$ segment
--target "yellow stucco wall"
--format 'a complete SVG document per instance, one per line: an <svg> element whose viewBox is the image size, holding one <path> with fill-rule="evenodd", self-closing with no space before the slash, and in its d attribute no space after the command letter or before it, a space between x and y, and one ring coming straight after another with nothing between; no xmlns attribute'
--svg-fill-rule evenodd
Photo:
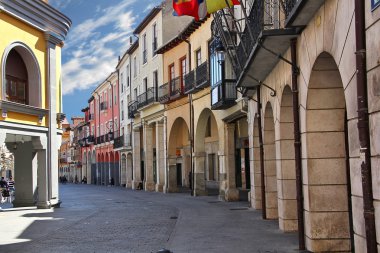
<svg viewBox="0 0 380 253"><path fill-rule="evenodd" d="M3 59L5 49L11 44L15 42L21 42L28 46L32 51L37 61L41 76L41 99L42 97L41 105L42 109L49 109L46 91L46 42L44 33L29 25L12 17L5 13L0 12L0 31L2 31L0 42L0 54L2 61ZM0 122L5 120L9 122L20 123L39 126L47 126L47 117L44 117L42 124L38 123L38 117L18 113L8 112L7 118L5 119L0 116ZM60 88L61 66L61 47L56 48L57 94L57 109L59 113L61 110L61 95ZM2 97L2 80L0 80L0 99L4 99Z"/></svg>

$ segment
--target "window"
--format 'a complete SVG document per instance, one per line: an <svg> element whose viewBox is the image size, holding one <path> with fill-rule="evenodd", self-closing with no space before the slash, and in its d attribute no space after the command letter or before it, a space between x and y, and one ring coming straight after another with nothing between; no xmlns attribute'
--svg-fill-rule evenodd
<svg viewBox="0 0 380 253"><path fill-rule="evenodd" d="M7 75L6 80L6 96L8 101L10 101L23 104L27 104L26 89L26 80L24 80L14 77Z"/></svg>
<svg viewBox="0 0 380 253"><path fill-rule="evenodd" d="M133 65L134 77L137 77L137 62L136 55L133 60L133 64L135 65Z"/></svg>
<svg viewBox="0 0 380 253"><path fill-rule="evenodd" d="M117 92L116 85L114 85L113 88L114 100L114 104L117 105Z"/></svg>
<svg viewBox="0 0 380 253"><path fill-rule="evenodd" d="M121 93L125 92L124 91L124 76L122 72L120 76L121 82Z"/></svg>
<svg viewBox="0 0 380 253"><path fill-rule="evenodd" d="M147 92L148 87L146 86L148 85L147 78L144 78L143 81L143 92Z"/></svg>
<svg viewBox="0 0 380 253"><path fill-rule="evenodd" d="M153 85L155 94L155 98L157 102L158 90L158 71L154 71L153 74Z"/></svg>
<svg viewBox="0 0 380 253"><path fill-rule="evenodd" d="M119 119L115 118L114 119L113 131L118 131L118 120Z"/></svg>
<svg viewBox="0 0 380 253"><path fill-rule="evenodd" d="M126 72L127 80L127 87L129 87L130 83L130 69L129 71L130 68L128 64L127 66Z"/></svg>
<svg viewBox="0 0 380 253"><path fill-rule="evenodd" d="M134 99L136 102L138 94L137 89L136 87L134 90Z"/></svg>
<svg viewBox="0 0 380 253"><path fill-rule="evenodd" d="M201 49L198 49L195 54L196 54L196 58L195 56L196 61L196 65L197 67L201 65L202 64Z"/></svg>
<svg viewBox="0 0 380 253"><path fill-rule="evenodd" d="M170 65L169 68L169 79L170 87L170 91L174 91L175 89L175 81L174 83L175 76L175 72L174 63Z"/></svg>
<svg viewBox="0 0 380 253"><path fill-rule="evenodd" d="M147 63L147 47L146 42L147 44L146 39L146 34L145 34L141 37L143 37L142 46L143 46L142 51L143 49L142 55L143 53L143 64Z"/></svg>
<svg viewBox="0 0 380 253"><path fill-rule="evenodd" d="M131 102L130 97L130 96L131 95L127 95L127 99L126 103L128 106L129 102Z"/></svg>
<svg viewBox="0 0 380 253"><path fill-rule="evenodd" d="M109 89L108 94L109 92L109 102L108 100L109 104L109 108L112 108L112 90L111 89L113 88Z"/></svg>
<svg viewBox="0 0 380 253"><path fill-rule="evenodd" d="M180 71L181 82L181 86L183 86L184 82L184 77L186 74L186 56L180 59L180 66L181 66L180 70L181 72Z"/></svg>
<svg viewBox="0 0 380 253"><path fill-rule="evenodd" d="M152 53L154 57L156 55L157 45L158 45L157 42L157 27L156 22L154 25L153 23L152 30L152 36L153 40L152 45Z"/></svg>
<svg viewBox="0 0 380 253"><path fill-rule="evenodd" d="M125 102L121 101L121 119L123 122L124 118L124 103Z"/></svg>

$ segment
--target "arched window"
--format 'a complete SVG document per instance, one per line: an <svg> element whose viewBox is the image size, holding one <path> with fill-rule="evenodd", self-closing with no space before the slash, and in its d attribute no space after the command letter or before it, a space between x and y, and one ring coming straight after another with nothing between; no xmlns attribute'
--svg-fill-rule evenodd
<svg viewBox="0 0 380 253"><path fill-rule="evenodd" d="M24 62L22 58L18 52L12 49L9 54L6 63L6 99L9 101L24 104L28 104L28 75L26 67Z"/></svg>
<svg viewBox="0 0 380 253"><path fill-rule="evenodd" d="M35 107L42 107L41 94L41 76L38 62L32 50L26 45L20 42L15 42L8 46L5 50L2 61L2 68L3 100L20 104L29 105Z"/></svg>

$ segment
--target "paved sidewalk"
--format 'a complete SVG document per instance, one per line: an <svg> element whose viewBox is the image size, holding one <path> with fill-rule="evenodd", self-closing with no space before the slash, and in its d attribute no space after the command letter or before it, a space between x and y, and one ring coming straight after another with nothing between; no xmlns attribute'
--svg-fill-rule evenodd
<svg viewBox="0 0 380 253"><path fill-rule="evenodd" d="M283 233L279 231L277 221L265 221L261 219L261 213L247 208L248 204L243 202L231 203L217 201L216 197L192 197L186 194L166 194L127 190L122 188L87 185L69 185L60 186L62 203L61 208L46 210L39 210L35 208L7 209L0 210L0 222L2 229L0 233L0 252L7 252L135 252L142 253L156 252L162 248L170 249L173 253L224 252L258 252L262 253L275 252L297 252L297 235L293 233Z"/></svg>

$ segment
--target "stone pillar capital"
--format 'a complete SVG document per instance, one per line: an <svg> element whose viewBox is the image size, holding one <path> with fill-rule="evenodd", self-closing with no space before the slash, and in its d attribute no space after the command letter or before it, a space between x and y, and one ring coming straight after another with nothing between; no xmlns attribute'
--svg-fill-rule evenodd
<svg viewBox="0 0 380 253"><path fill-rule="evenodd" d="M38 137L33 137L32 140L32 144L34 149L37 150L46 150L47 148L47 137L45 136L42 136Z"/></svg>

